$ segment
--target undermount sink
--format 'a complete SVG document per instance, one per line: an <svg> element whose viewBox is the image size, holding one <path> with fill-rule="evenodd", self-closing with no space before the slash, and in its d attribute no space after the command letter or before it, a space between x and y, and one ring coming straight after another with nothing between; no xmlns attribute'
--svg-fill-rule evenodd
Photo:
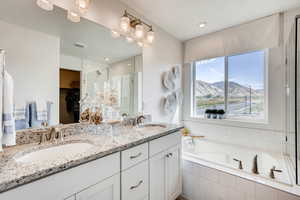
<svg viewBox="0 0 300 200"><path fill-rule="evenodd" d="M93 147L93 145L88 143L69 143L71 144L66 144L47 148L31 152L16 158L15 159L16 162L28 163L41 162L47 161L47 162L51 161L55 161L57 159L61 156L65 157L69 157L71 158L77 154L82 153Z"/></svg>
<svg viewBox="0 0 300 200"><path fill-rule="evenodd" d="M166 125L158 124L145 124L143 125L139 125L137 128L137 130L147 131L147 130L151 131L156 130L161 130L167 128L167 127Z"/></svg>
<svg viewBox="0 0 300 200"><path fill-rule="evenodd" d="M153 128L166 128L166 126L161 124L143 124L145 125L141 125L140 128L148 128L146 127Z"/></svg>

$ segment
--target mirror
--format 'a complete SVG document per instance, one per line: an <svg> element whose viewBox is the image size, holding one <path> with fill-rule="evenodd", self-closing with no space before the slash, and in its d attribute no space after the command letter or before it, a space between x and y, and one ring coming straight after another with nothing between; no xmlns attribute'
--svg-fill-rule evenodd
<svg viewBox="0 0 300 200"><path fill-rule="evenodd" d="M130 116L134 116L142 112L142 49L135 44L128 43L122 38L112 38L110 30L100 25L83 18L79 23L73 23L67 19L67 11L56 6L52 12L44 11L37 6L34 0L30 0L31 4L27 1L11 0L0 3L0 49L4 49L6 53L6 61L5 70L12 76L14 83L14 97L16 125L17 130L28 128L36 128L46 125L66 124L79 122L81 113L88 109L93 110L96 104L101 110L104 120L118 120L124 112Z"/></svg>

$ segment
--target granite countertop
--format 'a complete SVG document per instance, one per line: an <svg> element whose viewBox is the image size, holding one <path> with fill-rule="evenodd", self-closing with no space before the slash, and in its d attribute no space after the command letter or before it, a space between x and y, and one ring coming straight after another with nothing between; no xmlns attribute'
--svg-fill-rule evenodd
<svg viewBox="0 0 300 200"><path fill-rule="evenodd" d="M7 148L2 152L0 152L0 193L4 192L8 190L39 179L59 172L88 162L132 147L172 133L179 130L184 127L180 125L165 124L167 128L163 128L151 127L138 129L132 128L123 128L113 132L114 135L100 134L88 134L84 133L69 135L62 141L46 142L42 144L34 143L25 144ZM49 160L49 162L36 162L32 163L24 162L16 162L16 158L17 158L27 153L42 149L69 143L88 143L94 145L86 151L67 157L62 154L57 155L54 161Z"/></svg>

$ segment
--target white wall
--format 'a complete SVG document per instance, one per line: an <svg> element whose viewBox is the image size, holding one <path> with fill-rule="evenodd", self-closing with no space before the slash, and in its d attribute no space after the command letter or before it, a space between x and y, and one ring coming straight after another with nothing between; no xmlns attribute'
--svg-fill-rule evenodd
<svg viewBox="0 0 300 200"><path fill-rule="evenodd" d="M156 40L152 46L143 48L143 88L144 110L144 114L151 114L154 121L170 122L170 116L167 116L160 112L160 105L162 97L166 94L161 85L161 76L163 72L169 69L174 65L181 65L183 55L182 48L182 44L180 41L164 31L160 28L154 25L154 29L156 36ZM119 24L119 20L126 8L131 12L136 13L131 9L126 7L126 5L117 0L98 0L94 1L86 17L88 19L112 29L117 28ZM59 6L66 9L72 7L73 3L73 0L55 0L54 3ZM178 122L179 117L179 113L177 113L176 118ZM143 17L137 14L137 16Z"/></svg>
<svg viewBox="0 0 300 200"><path fill-rule="evenodd" d="M11 24L0 21L0 42L1 48L5 49L7 53L6 60L6 68L13 77L15 90L14 91L16 105L22 104L22 102L34 101L37 97L41 99L48 100L53 102L51 124L57 124L59 121L59 77L59 56L60 42L59 38Z"/></svg>

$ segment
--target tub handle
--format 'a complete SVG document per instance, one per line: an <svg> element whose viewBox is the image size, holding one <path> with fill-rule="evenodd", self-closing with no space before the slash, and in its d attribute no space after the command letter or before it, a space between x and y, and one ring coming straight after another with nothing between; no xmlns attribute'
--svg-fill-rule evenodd
<svg viewBox="0 0 300 200"><path fill-rule="evenodd" d="M283 171L281 170L276 169L276 168L274 165L270 170L270 177L273 179L275 179L275 175L274 172L279 172L280 173Z"/></svg>
<svg viewBox="0 0 300 200"><path fill-rule="evenodd" d="M233 160L239 163L239 169L241 169L242 171L243 167L242 160L239 160L235 158Z"/></svg>

